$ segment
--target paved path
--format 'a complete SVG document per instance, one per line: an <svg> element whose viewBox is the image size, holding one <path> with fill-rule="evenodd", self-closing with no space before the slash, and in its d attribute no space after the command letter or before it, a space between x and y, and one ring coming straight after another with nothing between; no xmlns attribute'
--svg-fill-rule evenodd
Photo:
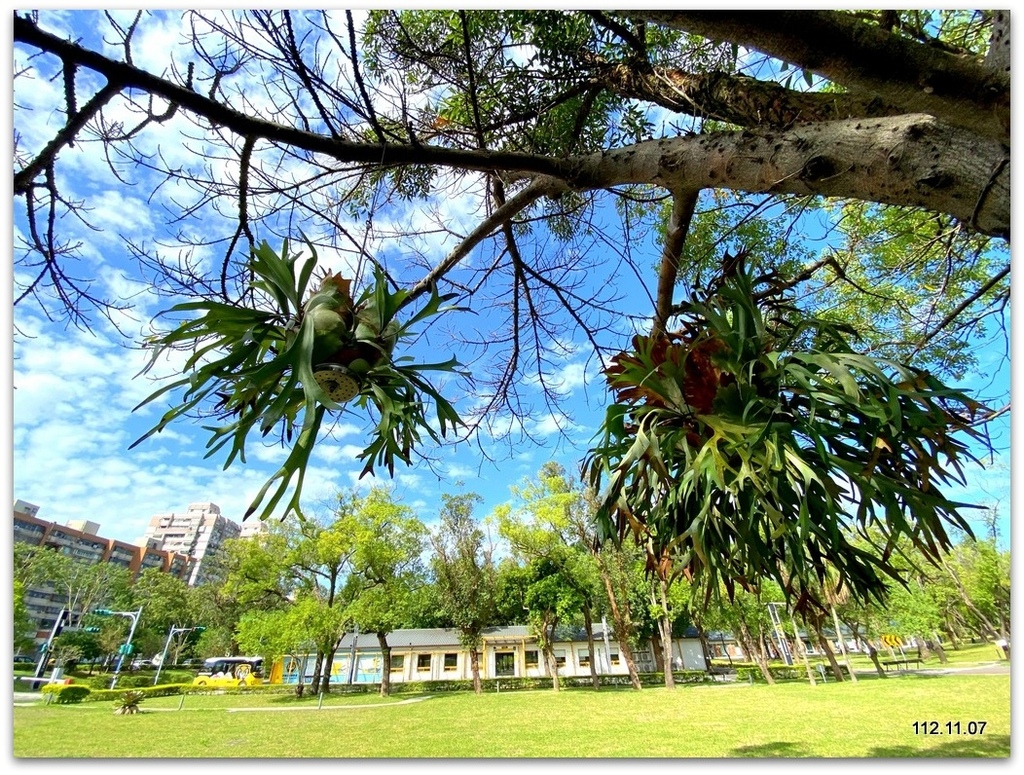
<svg viewBox="0 0 1024 775"><path fill-rule="evenodd" d="M375 708L396 706L397 705L404 705L430 699L432 695L425 695L395 702L375 704L337 705L331 705L320 707L263 707L241 708L228 708L226 712L249 712L272 711L317 710L350 709Z"/></svg>

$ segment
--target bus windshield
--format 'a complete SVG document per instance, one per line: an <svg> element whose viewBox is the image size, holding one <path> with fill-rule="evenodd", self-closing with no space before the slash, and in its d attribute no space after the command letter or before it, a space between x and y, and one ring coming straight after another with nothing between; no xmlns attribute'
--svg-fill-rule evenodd
<svg viewBox="0 0 1024 775"><path fill-rule="evenodd" d="M196 675L203 676L243 678L249 676L262 679L263 657L213 657L205 660L203 665Z"/></svg>

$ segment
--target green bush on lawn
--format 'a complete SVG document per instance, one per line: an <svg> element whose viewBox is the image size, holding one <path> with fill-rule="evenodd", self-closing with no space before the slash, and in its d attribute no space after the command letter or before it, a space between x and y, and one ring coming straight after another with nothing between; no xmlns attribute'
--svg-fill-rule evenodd
<svg viewBox="0 0 1024 775"><path fill-rule="evenodd" d="M243 695L251 694L268 695L292 694L296 692L296 684L267 684L241 687L199 686L192 683L171 683L152 686L126 686L120 678L115 689L108 688L110 677L103 678L97 677L85 683L45 685L42 690L50 702L65 704L87 701L110 701L119 699L128 687L142 692L146 698L163 696L216 694ZM464 691L473 692L473 680L457 680L397 682L391 684L391 694L419 694ZM481 685L484 692L552 689L551 677L505 677L498 679L481 679ZM330 685L330 693L334 695L377 693L380 687L380 683L361 683L357 684ZM716 678L705 671L673 671L676 684L712 682ZM601 686L630 686L629 675L602 675L597 677ZM560 686L588 688L593 685L589 676L560 677ZM641 684L648 686L664 685L664 674L659 672L640 674ZM315 691L307 684L304 688L311 696Z"/></svg>

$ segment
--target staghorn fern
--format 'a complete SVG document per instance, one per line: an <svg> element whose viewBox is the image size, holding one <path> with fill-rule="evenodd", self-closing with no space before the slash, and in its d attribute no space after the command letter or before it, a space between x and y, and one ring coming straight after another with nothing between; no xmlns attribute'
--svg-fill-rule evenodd
<svg viewBox="0 0 1024 775"><path fill-rule="evenodd" d="M971 506L951 501L941 492L948 484L964 484L963 461L974 460L966 443L954 434L985 441L971 421L981 406L962 392L943 386L935 377L912 366L856 354L848 339L854 332L834 323L811 317L788 301L780 283L757 289L743 266L711 290L683 305L680 332L633 338L633 348L614 357L604 372L615 399L582 468L592 487L602 493L596 519L603 539L622 540L628 533L647 548L649 570L707 581L708 594L722 582L731 598L736 586L753 589L763 577L777 580L797 608L819 603L808 590L832 572L857 597L884 599L888 581L902 578L891 555L903 538L934 563L952 546L946 525L972 533L961 512ZM875 541L869 552L855 544L854 533Z"/></svg>
<svg viewBox="0 0 1024 775"><path fill-rule="evenodd" d="M287 239L279 256L265 241L253 251L249 266L253 277L246 303L231 304L210 300L181 303L164 313L193 315L171 330L147 338L146 345L153 353L142 373L147 373L166 351L178 349L190 351L182 377L156 390L134 409L180 390L180 400L129 448L133 448L188 413L210 408L223 425L203 426L211 433L206 458L227 447L226 470L236 459L245 463L245 442L256 429L263 438L276 429L286 444L299 429L286 461L257 494L243 518L260 511L260 519L267 519L295 483L282 518L294 510L301 517L299 502L307 465L326 412L345 411L348 402L359 410L375 410L379 417L371 439L359 457L364 463L363 476L382 464L393 475L396 460L410 464L413 450L425 434L437 442L463 423L454 408L422 374L429 371L456 372L459 365L454 358L441 363L415 363L407 356L392 358L397 344L413 335L413 327L430 317L455 308L442 306L453 296L440 296L433 289L421 309L402 323L397 316L410 300L408 290L390 291L383 268L374 264L373 280L356 299L350 295L351 281L328 273L304 301L318 259L312 245L310 258L290 255ZM428 421L423 399L430 398L435 408L439 432Z"/></svg>

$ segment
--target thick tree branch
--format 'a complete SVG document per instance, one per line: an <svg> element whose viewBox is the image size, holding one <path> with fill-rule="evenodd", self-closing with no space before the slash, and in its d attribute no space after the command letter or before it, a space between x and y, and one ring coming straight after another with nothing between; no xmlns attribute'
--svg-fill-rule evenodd
<svg viewBox="0 0 1024 775"><path fill-rule="evenodd" d="M672 308L673 292L679 275L679 260L697 204L699 190L674 191L672 212L668 223L659 272L656 305L651 335L655 337L665 333Z"/></svg>
<svg viewBox="0 0 1024 775"><path fill-rule="evenodd" d="M1007 10L993 11L992 31L990 37L990 44L985 60L985 66L1009 75L1011 66L1010 47L1010 12Z"/></svg>
<svg viewBox="0 0 1024 775"><path fill-rule="evenodd" d="M977 133L1009 143L1010 83L1006 73L930 48L837 11L729 11L630 11L628 15L756 50L818 74L849 89L872 94L911 113L927 113L953 125L966 127Z"/></svg>
<svg viewBox="0 0 1024 775"><path fill-rule="evenodd" d="M450 148L428 147L421 144L389 145L350 142L283 125L248 115L193 91L125 63L115 61L44 31L27 19L14 16L14 42L31 45L98 72L112 82L120 82L123 88L131 86L161 97L211 122L228 128L242 136L253 135L346 162L379 165L435 164L477 171L491 171L501 169L516 169L533 173L557 176L564 165L543 155L518 153L471 151Z"/></svg>
<svg viewBox="0 0 1024 775"><path fill-rule="evenodd" d="M579 189L596 189L633 183L659 185L671 190L687 188L720 188L750 192L827 196L930 209L948 214L986 234L1010 238L1009 179L1008 149L1000 143L942 124L928 115L905 115L868 121L852 120L801 125L786 131L745 131L649 141L572 160L573 168L565 178Z"/></svg>
<svg viewBox="0 0 1024 775"><path fill-rule="evenodd" d="M798 92L774 83L743 76L724 73L690 73L679 69L658 66L644 69L619 63L597 64L596 79L610 91L624 97L652 102L673 111L742 126L770 126L782 128L798 123L896 115L903 112L878 98L849 94L817 92Z"/></svg>
<svg viewBox="0 0 1024 775"><path fill-rule="evenodd" d="M26 19L15 17L14 38L103 73L109 79L149 91L242 136L252 135L345 162L375 166L433 164L472 171L513 171L563 180L572 189L591 190L632 183L661 185L671 189L723 188L760 193L790 193L854 198L893 205L926 207L956 217L985 234L1009 237L1009 150L999 142L939 123L929 116L911 115L865 121L835 121L795 127L785 132L750 131L658 140L580 157L561 158L536 154L457 149L424 145L384 145L343 141L252 117L150 74L107 58L44 32Z"/></svg>

